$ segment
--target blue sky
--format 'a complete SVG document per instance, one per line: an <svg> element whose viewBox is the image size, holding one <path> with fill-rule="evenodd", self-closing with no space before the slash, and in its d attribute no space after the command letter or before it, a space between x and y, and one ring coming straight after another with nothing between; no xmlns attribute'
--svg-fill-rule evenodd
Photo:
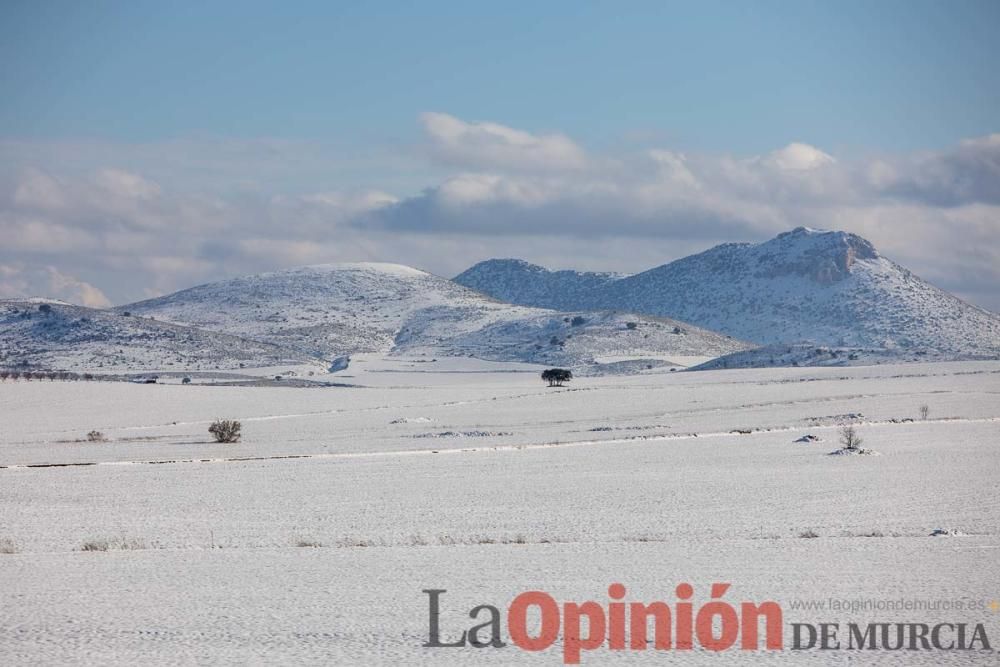
<svg viewBox="0 0 1000 667"><path fill-rule="evenodd" d="M151 140L190 135L293 138L351 144L410 140L418 131L412 119L427 109L442 109L462 118L492 119L533 131L557 129L588 145L612 144L644 133L662 136L682 149L755 153L802 139L830 149L897 150L943 147L960 139L992 132L1000 115L1000 2L981 2L629 2L434 3L232 2L182 3L145 2L9 2L4 3L0 55L6 101L0 108L3 133L19 136Z"/></svg>
<svg viewBox="0 0 1000 667"><path fill-rule="evenodd" d="M50 268L119 302L226 275L314 260L391 259L449 274L486 255L516 255L558 266L621 270L643 269L723 240L759 240L799 223L856 230L936 283L996 308L1000 258L996 209L1000 199L1000 2L508 2L504 3L50 2L7 0L0 8L0 232L16 241L0 252L7 293L51 289ZM191 235L188 245L158 236L173 225ZM68 239L63 252L38 241L54 235ZM220 254L221 239L238 239L242 247Z"/></svg>

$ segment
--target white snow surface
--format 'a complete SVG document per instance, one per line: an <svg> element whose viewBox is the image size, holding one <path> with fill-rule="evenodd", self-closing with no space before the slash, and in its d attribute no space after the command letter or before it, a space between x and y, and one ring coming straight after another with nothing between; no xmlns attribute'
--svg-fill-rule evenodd
<svg viewBox="0 0 1000 667"><path fill-rule="evenodd" d="M561 639L549 650L427 648L427 588L446 589L441 628L448 638L469 627L468 609L483 603L505 608L520 591L545 590L561 601L606 600L609 583L625 583L630 601L675 603L674 586L689 581L703 605L713 582L731 582L728 602L778 600L786 622L983 622L995 647L1000 625L991 610L855 611L793 610L800 600L993 600L1000 577L1000 512L995 471L1000 468L1000 363L987 361L825 368L725 370L574 379L566 388L545 388L536 366L467 360L358 356L347 371L357 387L265 388L63 382L0 382L0 544L14 553L0 553L0 654L5 664L562 664ZM583 654L582 664L901 664L935 665L996 664L996 652L746 652L610 651L606 647ZM840 427L850 422L880 456L828 456ZM209 441L206 426L219 416L243 421L244 441L226 446ZM85 542L111 543L108 552L80 552ZM419 437L448 431L461 434L508 433L502 436ZM824 440L808 447L794 441L809 432ZM90 430L103 431L107 442L85 442Z"/></svg>

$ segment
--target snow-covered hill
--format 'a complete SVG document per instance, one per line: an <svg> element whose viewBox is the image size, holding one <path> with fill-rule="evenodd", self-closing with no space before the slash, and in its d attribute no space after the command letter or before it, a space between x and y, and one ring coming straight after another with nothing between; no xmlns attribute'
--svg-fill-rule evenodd
<svg viewBox="0 0 1000 667"><path fill-rule="evenodd" d="M310 358L299 351L264 342L251 341L236 336L201 330L105 310L100 310L40 299L0 300L0 367L109 372L153 370L201 370L234 369L242 366L264 366L309 363Z"/></svg>
<svg viewBox="0 0 1000 667"><path fill-rule="evenodd" d="M543 267L517 259L491 259L477 264L454 278L455 282L506 302L524 305L565 310L588 309L599 298L600 290L627 274L583 272L569 270L551 271Z"/></svg>
<svg viewBox="0 0 1000 667"><path fill-rule="evenodd" d="M466 356L503 361L525 361L573 365L590 364L601 358L667 358L671 356L716 356L748 348L748 344L674 320L603 313L565 313L502 303L446 279L402 265L366 263L319 265L231 279L196 287L162 297L125 306L115 310L213 331L237 332L240 336L298 350L321 360L356 352Z"/></svg>
<svg viewBox="0 0 1000 667"><path fill-rule="evenodd" d="M330 358L343 353L388 351L411 314L426 308L447 307L455 317L463 310L466 317L456 317L451 326L468 326L470 320L503 308L451 282L409 267L393 264L359 263L318 265L240 277L202 285L157 298L123 306L116 310L217 331L238 331L241 336L299 347L310 354Z"/></svg>
<svg viewBox="0 0 1000 667"><path fill-rule="evenodd" d="M703 327L762 344L808 342L820 345L873 350L878 354L932 358L993 358L1000 355L1000 316L971 305L931 285L878 253L871 243L852 233L798 228L761 244L728 243L632 276L606 280L604 286L594 289L594 275L582 274L577 287L567 284L560 302L578 308L614 308L681 319ZM496 296L529 295L525 300L541 305L538 268L505 261L495 265L497 277L491 282L488 263L478 265L455 279L465 283L473 275L477 289Z"/></svg>

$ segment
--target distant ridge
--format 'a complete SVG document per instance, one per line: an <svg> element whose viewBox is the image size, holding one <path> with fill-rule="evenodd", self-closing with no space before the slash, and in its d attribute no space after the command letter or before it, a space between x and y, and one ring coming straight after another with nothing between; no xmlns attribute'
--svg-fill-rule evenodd
<svg viewBox="0 0 1000 667"><path fill-rule="evenodd" d="M378 263L315 265L235 278L197 286L164 296L108 310L92 309L44 299L0 300L0 366L103 372L143 371L222 370L304 364L321 371L346 368L345 355L361 353L434 357L451 356L569 366L590 374L634 372L672 363L670 359L706 359L750 348L747 343L667 318L640 317L620 312L557 311L505 304L451 281L408 266Z"/></svg>
<svg viewBox="0 0 1000 667"><path fill-rule="evenodd" d="M570 270L552 271L520 259L493 259L478 263L455 278L455 282L484 293L506 302L539 307L571 310L588 308L598 297L601 290L628 274L612 273L579 272Z"/></svg>

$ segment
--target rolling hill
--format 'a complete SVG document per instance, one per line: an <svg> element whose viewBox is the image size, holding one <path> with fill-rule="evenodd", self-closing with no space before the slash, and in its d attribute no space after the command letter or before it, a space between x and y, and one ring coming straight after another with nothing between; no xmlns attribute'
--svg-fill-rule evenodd
<svg viewBox="0 0 1000 667"><path fill-rule="evenodd" d="M204 330L237 333L240 337L291 350L315 359L329 359L348 354L366 352L436 356L467 356L496 361L521 361L578 366L606 360L613 364L629 359L667 360L671 357L713 357L750 348L745 342L667 318L640 318L621 312L563 312L503 303L451 281L413 268L394 264L363 263L318 265L242 277L198 286L162 297L119 307L115 311Z"/></svg>
<svg viewBox="0 0 1000 667"><path fill-rule="evenodd" d="M242 365L255 367L316 362L298 350L218 332L212 332L107 310L101 310L41 299L0 300L0 367L20 367L59 370L113 372L152 370L204 370L235 369Z"/></svg>

